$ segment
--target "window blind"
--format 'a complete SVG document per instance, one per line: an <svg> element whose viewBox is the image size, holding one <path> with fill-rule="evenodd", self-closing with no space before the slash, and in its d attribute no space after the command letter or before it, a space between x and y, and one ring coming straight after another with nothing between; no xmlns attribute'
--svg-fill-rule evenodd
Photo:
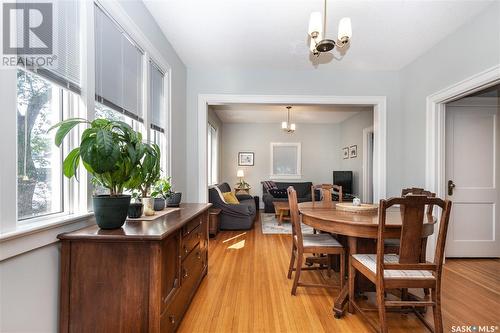
<svg viewBox="0 0 500 333"><path fill-rule="evenodd" d="M22 0L17 2L16 7L16 39L23 42L17 45L24 45L29 42L30 47L39 48L45 46L45 41L52 40L52 54L43 54L42 57L51 57L51 61L44 62L36 61L29 61L29 53L39 55L36 51L25 50L25 52L19 52L18 56L27 56L24 68L33 71L42 76L54 82L75 92L80 93L81 87L81 40L80 36L81 30L81 1L53 0L48 3L52 5L52 27L48 29L43 29L37 30L37 35L31 34L24 30L24 21L27 18L30 22L29 26L38 26L40 17L36 15L29 15L27 10L33 5L33 1ZM42 20L50 20L49 13L43 10Z"/></svg>
<svg viewBox="0 0 500 333"><path fill-rule="evenodd" d="M151 128L163 133L166 125L166 115L165 90L164 86L165 76L164 72L152 61L150 61L150 96L151 118Z"/></svg>
<svg viewBox="0 0 500 333"><path fill-rule="evenodd" d="M138 121L143 121L142 98L142 62L143 52L116 22L102 10L99 6L95 5L95 53L96 83L96 100L101 103Z"/></svg>

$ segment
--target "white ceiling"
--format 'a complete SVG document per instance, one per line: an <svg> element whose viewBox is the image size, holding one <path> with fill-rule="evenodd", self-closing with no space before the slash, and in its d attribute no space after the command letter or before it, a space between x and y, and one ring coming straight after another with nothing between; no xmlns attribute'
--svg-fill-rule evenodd
<svg viewBox="0 0 500 333"><path fill-rule="evenodd" d="M336 36L339 19L345 16L351 17L353 33L351 46L344 56L335 51L333 56L323 55L318 59L309 56L307 31L309 16L312 11L322 11L323 0L144 0L147 7L187 67L276 68L286 69L330 68L377 70L398 70L408 64L478 13L493 1L476 0L430 1L420 0L364 1L328 1L327 36L332 38Z"/></svg>
<svg viewBox="0 0 500 333"><path fill-rule="evenodd" d="M280 123L286 120L287 114L286 105L266 104L228 104L222 105L210 106L215 112L219 118L223 123ZM299 124L303 123L318 124L331 123L329 124L339 123L351 117L359 112L368 111L372 110L372 107L366 106L330 105L293 105L291 111L291 122Z"/></svg>

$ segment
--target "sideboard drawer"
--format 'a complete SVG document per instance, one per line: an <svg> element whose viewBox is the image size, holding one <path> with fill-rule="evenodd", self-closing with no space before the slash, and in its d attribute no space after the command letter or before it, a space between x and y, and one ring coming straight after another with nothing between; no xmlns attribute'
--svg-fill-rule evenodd
<svg viewBox="0 0 500 333"><path fill-rule="evenodd" d="M199 215L188 222L186 224L183 228L183 236L185 236L189 234L203 222L203 215Z"/></svg>
<svg viewBox="0 0 500 333"><path fill-rule="evenodd" d="M182 251L181 255L183 260L184 260L194 247L199 244L203 236L202 227L203 226L199 225L196 228L189 233L184 236L182 242Z"/></svg>
<svg viewBox="0 0 500 333"><path fill-rule="evenodd" d="M196 283L201 275L202 271L204 267L206 258L204 254L198 244L196 246L183 262L182 264L181 275L182 282L181 283L183 289L189 289L193 288Z"/></svg>

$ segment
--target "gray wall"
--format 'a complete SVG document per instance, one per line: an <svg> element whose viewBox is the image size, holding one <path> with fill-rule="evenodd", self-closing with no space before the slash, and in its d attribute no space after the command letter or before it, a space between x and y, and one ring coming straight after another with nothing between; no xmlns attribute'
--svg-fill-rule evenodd
<svg viewBox="0 0 500 333"><path fill-rule="evenodd" d="M286 181L311 181L315 183L332 183L332 170L339 167L341 156L341 151L339 147L339 137L340 133L338 124L326 124L322 125L310 124L297 124L297 131L291 135L282 131L279 123L274 124L240 123L236 124L224 123L223 128L222 153L222 181L228 182L233 189L238 179L236 173L238 169L243 169L245 173L245 180L252 186L251 195L258 195L262 201L262 186L259 182L270 179L270 142L297 142L301 143L302 180L283 180ZM255 152L254 166L238 166L238 154L242 151Z"/></svg>
<svg viewBox="0 0 500 333"><path fill-rule="evenodd" d="M360 112L354 116L340 123L340 149L354 145L357 145L357 158L341 159L340 168L339 170L353 170L353 194L362 197L363 173L363 129L373 126L373 111L366 111L364 112Z"/></svg>
<svg viewBox="0 0 500 333"><path fill-rule="evenodd" d="M402 171L398 163L403 157L401 137L402 137L402 113L400 109L399 72L391 72L327 71L321 68L317 70L301 71L292 69L288 70L253 70L213 69L188 69L187 121L189 125L187 129L188 193L187 197L189 201L198 201L198 179L197 120L198 94L239 94L290 95L315 95L358 96L372 95L387 96L387 126L388 130L387 163L388 185L387 191L389 195L398 193L400 189Z"/></svg>
<svg viewBox="0 0 500 333"><path fill-rule="evenodd" d="M47 246L0 262L0 332L57 332L58 324L59 266L60 255L59 244L55 243ZM142 30L169 63L172 69L172 176L177 190L186 191L186 132L186 68L158 27L154 20L141 1L132 0L120 2L129 15Z"/></svg>
<svg viewBox="0 0 500 333"><path fill-rule="evenodd" d="M398 139L403 150L401 160L397 161L403 177L403 182L400 187L419 186L425 186L426 97L430 95L500 63L500 2L495 2L468 23L458 29L401 71L401 108L404 118L402 135ZM388 173L388 178L392 177L392 173Z"/></svg>

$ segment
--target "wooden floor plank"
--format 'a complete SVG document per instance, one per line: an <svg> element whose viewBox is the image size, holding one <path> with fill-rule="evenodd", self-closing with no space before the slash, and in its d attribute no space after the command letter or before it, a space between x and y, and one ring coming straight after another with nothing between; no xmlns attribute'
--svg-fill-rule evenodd
<svg viewBox="0 0 500 333"><path fill-rule="evenodd" d="M286 276L290 255L291 240L289 235L263 235L259 221L251 231L220 232L215 239L211 239L209 249L209 273L202 283L179 329L181 333L217 332L370 332L369 328L359 315L347 315L340 320L333 318L332 305L334 296L339 292L338 288L331 290L298 287L297 296L290 295L292 283ZM443 310L445 331L451 331L451 325L500 325L500 279L500 260L484 259L452 259L446 261L443 278ZM412 315L389 313L388 318L390 332L427 332L424 326ZM318 283L326 281L337 285L337 277L325 280L318 271L303 272L304 281ZM376 319L376 313L372 313L373 319ZM430 310L427 316L430 319Z"/></svg>

